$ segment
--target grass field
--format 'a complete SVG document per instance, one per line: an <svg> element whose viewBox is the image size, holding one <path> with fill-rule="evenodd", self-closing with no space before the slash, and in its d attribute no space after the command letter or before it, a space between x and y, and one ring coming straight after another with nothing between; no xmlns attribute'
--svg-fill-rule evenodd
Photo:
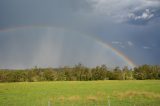
<svg viewBox="0 0 160 106"><path fill-rule="evenodd" d="M110 106L123 106L160 106L160 81L156 80L136 81L132 80L134 81L69 81L41 82L31 82L9 83L0 83L0 106Z"/></svg>

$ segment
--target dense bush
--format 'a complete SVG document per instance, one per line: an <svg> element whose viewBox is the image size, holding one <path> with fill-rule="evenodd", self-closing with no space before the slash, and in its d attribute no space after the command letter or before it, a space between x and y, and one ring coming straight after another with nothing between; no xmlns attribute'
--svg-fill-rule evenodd
<svg viewBox="0 0 160 106"><path fill-rule="evenodd" d="M16 70L0 70L0 82L22 82L26 81L30 82L41 81L82 81L101 80L137 80L156 79L160 79L160 66L143 65L138 67L136 67L133 69L128 69L128 67L121 68L117 67L113 69L110 69L105 66L107 65L98 66L94 68L89 68L84 66L80 64L78 64L73 67L69 67L53 68L38 68L36 67L32 69Z"/></svg>

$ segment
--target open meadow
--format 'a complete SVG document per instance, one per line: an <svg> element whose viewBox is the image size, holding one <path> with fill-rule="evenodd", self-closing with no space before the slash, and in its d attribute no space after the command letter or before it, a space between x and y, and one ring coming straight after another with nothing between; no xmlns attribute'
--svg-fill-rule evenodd
<svg viewBox="0 0 160 106"><path fill-rule="evenodd" d="M0 83L0 106L110 106L159 106L160 104L160 81L158 80L140 80L142 81L135 80L125 81L121 80L121 81L116 80L112 81L111 80L107 80L105 81L65 81L43 82L28 82L6 83Z"/></svg>

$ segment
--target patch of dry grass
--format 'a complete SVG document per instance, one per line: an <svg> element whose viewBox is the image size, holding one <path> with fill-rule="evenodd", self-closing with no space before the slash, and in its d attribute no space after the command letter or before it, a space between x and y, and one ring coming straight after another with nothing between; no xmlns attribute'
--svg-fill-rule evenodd
<svg viewBox="0 0 160 106"><path fill-rule="evenodd" d="M114 92L114 95L119 98L121 99L130 98L138 97L149 98L160 99L160 94L152 93L154 92L140 91L126 91L124 92Z"/></svg>
<svg viewBox="0 0 160 106"><path fill-rule="evenodd" d="M62 96L52 97L51 100L67 101L82 101L80 100L84 99L88 101L100 101L107 97L106 93L104 92L98 92L95 94L87 95L83 97L78 95L66 96L60 95Z"/></svg>
<svg viewBox="0 0 160 106"><path fill-rule="evenodd" d="M86 97L87 100L92 101L98 101L98 98L96 96L90 95Z"/></svg>
<svg viewBox="0 0 160 106"><path fill-rule="evenodd" d="M107 94L104 92L97 92L96 95L98 97L102 97L100 98L104 97L107 97Z"/></svg>
<svg viewBox="0 0 160 106"><path fill-rule="evenodd" d="M57 98L58 100L63 101L67 99L63 96L61 96Z"/></svg>
<svg viewBox="0 0 160 106"><path fill-rule="evenodd" d="M67 100L72 101L79 101L81 99L80 96L71 96L67 98Z"/></svg>

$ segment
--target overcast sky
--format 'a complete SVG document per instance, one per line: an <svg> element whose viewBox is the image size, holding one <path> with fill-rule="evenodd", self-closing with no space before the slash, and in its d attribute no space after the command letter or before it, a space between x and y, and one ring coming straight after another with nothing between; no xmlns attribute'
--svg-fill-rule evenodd
<svg viewBox="0 0 160 106"><path fill-rule="evenodd" d="M159 56L160 52L160 0L0 0L0 68L28 68L36 66L43 67L55 67L67 65L73 65L79 62L88 66L94 66L104 64L111 66L123 66L128 64L108 49L98 44L94 39L98 39L110 45L121 52L130 59L137 65L146 64L160 64L160 60Z"/></svg>

